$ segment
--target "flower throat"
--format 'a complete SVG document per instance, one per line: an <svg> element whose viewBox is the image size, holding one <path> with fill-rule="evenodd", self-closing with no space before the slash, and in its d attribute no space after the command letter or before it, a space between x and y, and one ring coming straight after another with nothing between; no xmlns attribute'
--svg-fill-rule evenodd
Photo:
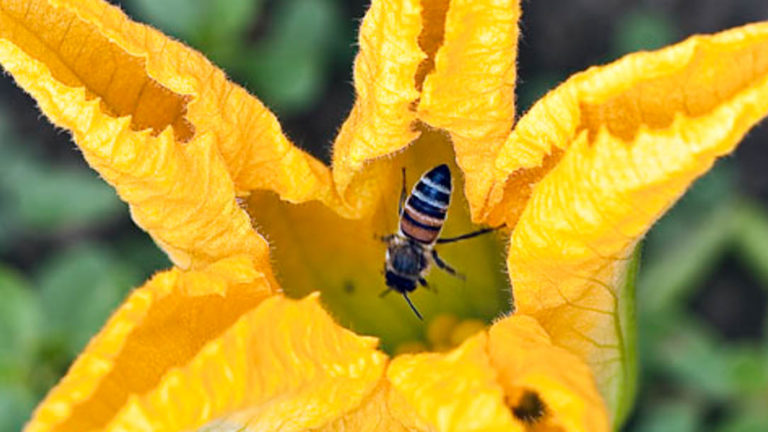
<svg viewBox="0 0 768 432"><path fill-rule="evenodd" d="M399 350L443 350L456 345L463 337L511 311L511 291L505 274L503 232L477 226L471 222L467 203L463 193L463 179L446 136L438 132L427 131L402 154L373 163L366 169L375 174L374 186L381 187L379 204L361 218L345 219L318 201L295 204L282 201L274 193L255 191L246 202L256 228L270 243L272 260L279 283L289 297L300 298L314 291L321 291L323 303L338 322L358 333L378 337L384 350L392 353ZM413 310L403 298L406 294L413 305ZM380 295L392 291L400 295ZM429 272L431 265L439 268Z"/></svg>

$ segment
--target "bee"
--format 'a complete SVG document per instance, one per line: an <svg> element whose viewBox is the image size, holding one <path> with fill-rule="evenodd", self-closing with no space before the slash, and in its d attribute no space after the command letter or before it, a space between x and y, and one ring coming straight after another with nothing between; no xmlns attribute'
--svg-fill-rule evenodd
<svg viewBox="0 0 768 432"><path fill-rule="evenodd" d="M498 228L487 228L450 238L439 238L450 203L452 188L451 173L447 164L441 164L426 172L413 187L410 194L406 197L405 169L403 169L403 182L399 204L399 228L397 232L382 238L387 245L384 271L387 288L381 295L382 297L392 290L402 294L408 304L419 319L424 319L407 295L416 289L418 284L427 287L425 277L433 263L438 267L453 276L464 279L462 275L441 259L434 248L435 244L449 243L470 238L493 231Z"/></svg>

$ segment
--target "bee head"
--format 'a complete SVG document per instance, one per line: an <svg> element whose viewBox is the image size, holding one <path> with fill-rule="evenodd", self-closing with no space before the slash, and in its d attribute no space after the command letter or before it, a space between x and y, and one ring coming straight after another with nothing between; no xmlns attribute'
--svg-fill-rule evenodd
<svg viewBox="0 0 768 432"><path fill-rule="evenodd" d="M386 282L387 286L388 286L394 290L401 293L414 291L416 288L416 281L412 279L402 277L391 271L387 270L385 274Z"/></svg>

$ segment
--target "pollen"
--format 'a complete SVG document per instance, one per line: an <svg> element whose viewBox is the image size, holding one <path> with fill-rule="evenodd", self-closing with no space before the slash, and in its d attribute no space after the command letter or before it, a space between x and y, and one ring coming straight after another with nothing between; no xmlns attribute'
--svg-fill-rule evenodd
<svg viewBox="0 0 768 432"><path fill-rule="evenodd" d="M468 319L460 322L452 331L450 337L450 342L452 346L457 346L470 337L486 328L486 324L482 321L477 319Z"/></svg>

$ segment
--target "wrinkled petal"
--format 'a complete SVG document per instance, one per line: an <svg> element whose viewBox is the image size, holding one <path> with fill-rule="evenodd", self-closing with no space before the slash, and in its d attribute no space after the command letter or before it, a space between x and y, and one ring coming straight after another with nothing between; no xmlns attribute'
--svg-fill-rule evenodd
<svg viewBox="0 0 768 432"><path fill-rule="evenodd" d="M334 421L312 431L321 432L378 432L382 431L393 432L413 432L425 429L416 429L407 427L398 419L393 414L390 409L389 402L391 387L385 380L382 380L377 388L368 396L363 400L359 407Z"/></svg>
<svg viewBox="0 0 768 432"><path fill-rule="evenodd" d="M545 407L542 418L537 421L542 427L536 430L560 430L576 432L597 432L609 430L608 417L605 405L596 387L593 375L587 365L579 358L564 349L551 344L549 336L533 318L521 315L514 315L503 319L493 325L489 332L489 355L492 365L498 372L500 382L510 403L515 404L525 392L533 392L544 402Z"/></svg>
<svg viewBox="0 0 768 432"><path fill-rule="evenodd" d="M374 338L361 337L337 325L319 304L317 294L298 301L288 300L280 296L273 296L239 319L220 336L207 343L195 358L182 367L169 371L148 394L130 399L107 427L108 431L132 431L185 430L201 427L216 428L225 426L233 430L263 431L267 430L301 431L322 426L359 407L382 379L387 358L375 349L377 343Z"/></svg>
<svg viewBox="0 0 768 432"><path fill-rule="evenodd" d="M487 352L488 337L486 333L480 333L464 342L460 347L448 354L429 353L412 355L402 355L393 359L387 371L387 377L392 387L390 409L406 426L419 430L460 431L522 431L521 426L513 418L505 403L503 390L497 381L497 372L491 365Z"/></svg>
<svg viewBox="0 0 768 432"><path fill-rule="evenodd" d="M476 220L483 220L477 213L484 205L491 185L493 163L514 122L517 41L520 12L519 0L478 1L474 0L455 0L445 5L444 32L433 62L433 69L425 79L418 108L419 118L433 127L442 128L450 133L458 163L466 177L465 193Z"/></svg>
<svg viewBox="0 0 768 432"><path fill-rule="evenodd" d="M621 403L620 389L627 384L625 365L629 341L623 339L628 319L619 313L622 309L620 292L634 247L651 226L717 158L731 152L747 131L768 113L768 23L760 23L709 36L698 36L658 52L633 54L614 63L578 74L546 96L518 123L497 162L497 168L511 175L497 185L504 189L503 214L508 224L517 223L512 236L507 263L519 312L536 317L557 344L584 358L596 373L599 386L614 414ZM534 172L543 179L522 185L518 181Z"/></svg>
<svg viewBox="0 0 768 432"><path fill-rule="evenodd" d="M208 274L173 271L159 275L132 296L85 351L62 382L39 408L27 431L79 430L135 431L186 430L204 426L229 427L235 430L301 430L322 426L359 407L382 379L387 356L375 350L376 339L357 336L336 325L318 303L316 294L300 301L287 300L280 296L246 296L244 292L189 297L181 291L166 293L166 297L159 299L157 291L177 290L184 285L207 283Z"/></svg>
<svg viewBox="0 0 768 432"><path fill-rule="evenodd" d="M249 218L236 204L235 196L255 188L270 188L290 200L299 201L314 198L332 200L330 174L327 168L291 145L282 134L275 117L243 89L227 81L223 72L213 66L199 53L142 24L131 22L120 10L102 1L4 0L0 3L0 62L35 99L54 124L69 129L90 165L115 187L121 197L131 205L132 218L166 250L176 264L184 268L201 267L225 257L245 253L265 259L267 244L251 229Z"/></svg>
<svg viewBox="0 0 768 432"><path fill-rule="evenodd" d="M388 404L392 414L405 426L417 430L464 431L476 430L491 431L566 431L597 432L609 430L607 410L595 384L594 378L588 366L578 357L564 349L553 345L548 335L532 317L514 315L502 319L493 325L488 333L483 332L469 338L458 348L447 354L430 353L398 356L390 364L386 376L392 388ZM531 391L543 400L542 415L534 420L520 418L520 396Z"/></svg>
<svg viewBox="0 0 768 432"><path fill-rule="evenodd" d="M486 208L492 225L504 220L510 226L514 226L536 183L555 166L562 154L582 132L588 131L590 142L601 128L605 128L620 141L632 143L639 129L668 130L677 116L684 116L693 122L719 108L732 107L739 110L737 96L756 89L766 74L766 22L741 27L714 35L694 36L683 42L658 51L634 53L606 66L594 67L573 76L539 101L520 120L504 145L496 162L495 183ZM741 129L732 129L736 133L763 116L755 112Z"/></svg>
<svg viewBox="0 0 768 432"><path fill-rule="evenodd" d="M359 34L360 51L355 60L354 73L356 100L348 119L343 124L334 144L333 161L333 175L339 191L345 200L358 211L371 212L379 197L383 172L381 167L364 169L366 162L403 149L419 135L413 124L417 117L412 107L418 97L415 79L417 70L425 57L418 44L419 35L422 30L421 6L419 0L383 0L373 2L362 23Z"/></svg>
<svg viewBox="0 0 768 432"><path fill-rule="evenodd" d="M203 271L186 272L175 269L157 274L141 288L135 290L114 314L71 367L68 373L39 406L27 427L27 431L85 431L103 428L128 401L156 387L168 371L186 364L198 354L208 342L218 337L233 325L241 315L254 308L271 293L263 272L254 269L249 256L239 256L218 262Z"/></svg>
<svg viewBox="0 0 768 432"><path fill-rule="evenodd" d="M243 88L227 80L224 72L214 66L200 53L148 26L131 21L118 9L101 0L49 0L51 4L73 12L90 27L87 31L96 31L111 42L118 53L129 53L143 62L143 70L138 73L155 82L165 90L182 95L189 102L181 114L195 135L212 135L213 142L222 159L239 195L253 189L270 189L291 201L303 201L311 199L330 199L330 174L325 166L291 144L283 134L275 116ZM98 64L103 65L105 53L97 51L90 60L97 60ZM72 26L65 22L69 30L59 29L63 34L59 39L67 39L72 32ZM152 106L156 101L142 97L137 105ZM120 87L110 91L117 95L125 93L126 88ZM177 138L181 143L190 138L186 135ZM107 75L113 72L107 67L101 74ZM133 111L118 114L137 116ZM99 37L94 34L88 40ZM85 59L83 65L91 64ZM136 79L128 76L127 81Z"/></svg>
<svg viewBox="0 0 768 432"><path fill-rule="evenodd" d="M465 189L472 209L481 208L490 187L493 162L514 121L514 90L519 10L519 1L386 0L373 3L363 22L360 32L360 52L355 62L355 84L357 100L334 145L333 173L337 188L346 203L359 214L371 212L386 182L380 179L393 177L391 160L381 157L399 152L414 141L425 128L419 121L450 132L458 163L468 180Z"/></svg>

